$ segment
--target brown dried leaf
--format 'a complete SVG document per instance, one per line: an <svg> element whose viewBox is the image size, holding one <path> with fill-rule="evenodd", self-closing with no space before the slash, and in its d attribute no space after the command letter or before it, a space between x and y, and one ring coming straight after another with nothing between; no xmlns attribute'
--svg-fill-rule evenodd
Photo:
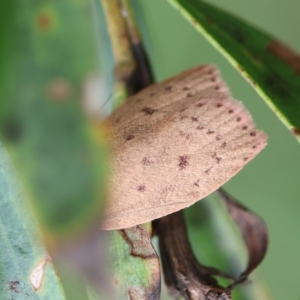
<svg viewBox="0 0 300 300"><path fill-rule="evenodd" d="M268 244L268 235L267 228L263 220L257 215L249 210L230 195L225 191L222 188L217 191L224 203L231 217L239 228L243 238L248 251L249 260L248 261L248 265L245 271L241 273L239 277L234 284L244 281L251 272L260 264L264 257L266 253Z"/></svg>
<svg viewBox="0 0 300 300"><path fill-rule="evenodd" d="M248 251L249 257L247 268L227 287L221 287L213 276L216 275L232 279L233 277L218 269L205 266L196 260L188 240L182 211L177 212L162 218L153 222L154 229L159 238L161 257L166 284L170 292L174 296L182 296L186 299L191 300L224 300L231 299L231 290L238 284L246 280L247 276L257 267L262 260L266 252L267 246L267 229L262 219L240 204L224 191L219 189L219 193L225 204L230 215L240 229Z"/></svg>

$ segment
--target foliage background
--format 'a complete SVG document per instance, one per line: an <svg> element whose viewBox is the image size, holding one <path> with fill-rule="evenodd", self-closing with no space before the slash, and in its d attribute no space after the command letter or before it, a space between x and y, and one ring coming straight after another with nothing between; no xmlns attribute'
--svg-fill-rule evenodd
<svg viewBox="0 0 300 300"><path fill-rule="evenodd" d="M241 172L226 184L225 188L241 201L264 218L268 226L270 234L270 245L267 256L258 271L268 286L274 299L299 299L300 295L299 279L300 275L299 267L300 263L299 219L300 203L299 199L300 191L300 153L299 144L293 136L277 118L252 88L214 48L176 11L166 1L156 0L146 1L132 0L136 10L138 21L141 25L143 35L146 39L146 47L152 63L157 81L161 80L192 66L205 63L213 63L219 67L235 98L243 102L251 112L259 128L267 132L269 139L268 147ZM211 0L209 2L234 14L270 33L289 45L296 51L300 53L300 42L299 35L300 21L298 13L300 9L300 1L290 0L259 0L247 1L227 0L223 1Z"/></svg>

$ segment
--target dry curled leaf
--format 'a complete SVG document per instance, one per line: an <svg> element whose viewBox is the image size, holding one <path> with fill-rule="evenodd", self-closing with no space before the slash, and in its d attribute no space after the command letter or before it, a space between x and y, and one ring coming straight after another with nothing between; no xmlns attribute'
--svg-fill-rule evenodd
<svg viewBox="0 0 300 300"><path fill-rule="evenodd" d="M268 235L267 228L263 220L259 216L252 212L240 203L225 191L219 188L218 193L220 197L223 201L231 217L234 221L238 227L241 233L247 248L249 258L248 265L246 269L239 277L235 282L238 283L244 281L251 272L260 264L264 257L266 253L268 245Z"/></svg>
<svg viewBox="0 0 300 300"><path fill-rule="evenodd" d="M229 213L241 232L248 251L248 264L245 270L236 278L231 277L230 275L218 269L205 266L196 260L188 240L182 211L177 212L162 218L153 222L155 232L159 237L159 244L165 280L171 294L176 297L181 296L189 300L224 300L231 299L231 292L237 284L244 282L248 276L261 262L265 255L267 248L267 229L262 219L258 216L239 203L223 190L219 190L219 193L226 206ZM216 275L232 279L233 283L226 287L221 287L213 276Z"/></svg>

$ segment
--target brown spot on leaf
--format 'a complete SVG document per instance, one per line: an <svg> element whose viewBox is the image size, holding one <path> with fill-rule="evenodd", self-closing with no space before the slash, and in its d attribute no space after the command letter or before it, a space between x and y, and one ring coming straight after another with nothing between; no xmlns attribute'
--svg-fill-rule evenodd
<svg viewBox="0 0 300 300"><path fill-rule="evenodd" d="M54 78L49 84L47 89L49 95L52 100L58 101L60 102L68 100L72 93L72 89L71 85L66 79L62 78Z"/></svg>
<svg viewBox="0 0 300 300"><path fill-rule="evenodd" d="M297 75L300 75L300 56L295 52L285 45L278 41L275 40L271 41L267 47L267 51L268 51L275 56L289 65L294 71Z"/></svg>
<svg viewBox="0 0 300 300"><path fill-rule="evenodd" d="M179 166L181 170L185 169L188 165L189 156L187 155L182 155L184 156L179 156Z"/></svg>
<svg viewBox="0 0 300 300"><path fill-rule="evenodd" d="M157 258L157 256L151 244L151 239L148 232L142 227L142 226L138 225L133 227L125 229L119 230L119 231L123 238L130 247L130 255L134 257L139 257L143 259L148 259Z"/></svg>
<svg viewBox="0 0 300 300"><path fill-rule="evenodd" d="M211 25L215 23L213 19L209 16L206 17L206 22ZM209 73L210 75L212 71L210 71Z"/></svg>
<svg viewBox="0 0 300 300"><path fill-rule="evenodd" d="M20 121L19 118L15 117L10 117L10 118L3 122L2 128L1 128L4 138L13 143L17 142L21 137L23 132L23 129Z"/></svg>
<svg viewBox="0 0 300 300"><path fill-rule="evenodd" d="M292 129L293 134L296 136L300 136L300 129L295 127Z"/></svg>
<svg viewBox="0 0 300 300"><path fill-rule="evenodd" d="M141 109L141 112L143 112L148 115L151 115L157 111L156 109L153 109L149 107L145 107Z"/></svg>
<svg viewBox="0 0 300 300"><path fill-rule="evenodd" d="M239 43L242 44L244 44L245 40L246 40L242 31L240 30L242 29L236 28L232 31L231 35L232 33L232 37Z"/></svg>
<svg viewBox="0 0 300 300"><path fill-rule="evenodd" d="M282 82L282 80L278 78L273 75L268 75L265 79L265 83L270 90L275 94L281 98L285 100L290 100L290 92L287 87L286 87L284 82Z"/></svg>
<svg viewBox="0 0 300 300"><path fill-rule="evenodd" d="M37 24L38 28L43 32L46 32L50 30L53 22L52 23L52 18L46 13L44 12L39 15L38 14L37 20Z"/></svg>
<svg viewBox="0 0 300 300"><path fill-rule="evenodd" d="M21 291L19 290L20 282L17 280L10 280L12 281L8 281L8 286L10 291L15 293L19 293Z"/></svg>

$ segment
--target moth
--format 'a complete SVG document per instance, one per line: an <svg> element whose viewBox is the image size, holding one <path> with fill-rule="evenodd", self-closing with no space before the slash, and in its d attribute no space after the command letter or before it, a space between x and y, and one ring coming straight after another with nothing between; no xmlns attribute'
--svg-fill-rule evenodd
<svg viewBox="0 0 300 300"><path fill-rule="evenodd" d="M102 222L102 229L108 230L125 228L144 223L164 216L189 206L216 190L239 171L265 147L267 139L266 134L256 128L249 113L242 104L231 97L228 89L215 67L210 65L204 65L186 71L165 81L152 85L131 97L121 105L104 121L110 129L108 136L111 145L112 157L110 164L109 189L110 193Z"/></svg>

